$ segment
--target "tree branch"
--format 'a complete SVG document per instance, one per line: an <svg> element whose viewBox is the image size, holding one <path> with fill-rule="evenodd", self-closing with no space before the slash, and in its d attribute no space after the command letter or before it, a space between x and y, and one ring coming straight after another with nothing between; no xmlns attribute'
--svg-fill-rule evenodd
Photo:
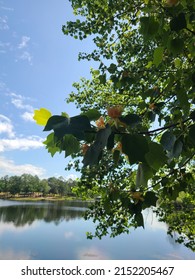
<svg viewBox="0 0 195 280"><path fill-rule="evenodd" d="M195 35L195 31L192 30L187 27L185 29L190 32L194 35Z"/></svg>
<svg viewBox="0 0 195 280"><path fill-rule="evenodd" d="M176 172L174 171L177 171L183 168L186 164L192 160L195 155L195 153L194 153L181 165L183 166L181 166L176 169L175 169L169 173L165 176L163 177L156 183L147 189L151 189L154 188L154 187L162 182L164 178L166 178L170 176Z"/></svg>
<svg viewBox="0 0 195 280"><path fill-rule="evenodd" d="M150 131L140 132L137 134L152 134L159 131L168 129L169 128L174 127L180 124L180 122L179 122L169 125L156 129ZM192 118L189 118L185 120L181 123L184 123L190 120Z"/></svg>

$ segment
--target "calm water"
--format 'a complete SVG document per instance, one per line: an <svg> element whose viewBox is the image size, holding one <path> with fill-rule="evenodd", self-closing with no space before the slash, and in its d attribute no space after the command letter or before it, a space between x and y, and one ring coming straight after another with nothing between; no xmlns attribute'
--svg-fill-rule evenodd
<svg viewBox="0 0 195 280"><path fill-rule="evenodd" d="M157 221L154 214L148 211L145 212L145 229L140 228L132 231L130 235L124 234L113 239L105 237L101 240L97 239L87 240L84 232L89 231L94 232L94 225L92 221L86 221L82 218L83 212L86 208L87 204L80 202L63 202L59 203L53 202L38 202L34 203L14 202L4 200L0 200L0 259L24 259L38 259L42 260L55 259L86 259L160 259L195 259L195 253L184 247L183 245L177 244L166 233L167 228L165 224Z"/></svg>

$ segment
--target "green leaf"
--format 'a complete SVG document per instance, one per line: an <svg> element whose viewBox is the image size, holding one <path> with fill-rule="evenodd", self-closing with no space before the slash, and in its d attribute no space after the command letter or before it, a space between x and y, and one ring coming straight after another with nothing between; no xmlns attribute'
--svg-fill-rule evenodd
<svg viewBox="0 0 195 280"><path fill-rule="evenodd" d="M179 139L175 141L173 148L170 152L169 157L172 158L178 158L182 151L183 145L183 144Z"/></svg>
<svg viewBox="0 0 195 280"><path fill-rule="evenodd" d="M151 68L153 64L153 61L149 61L147 65L146 66L147 69Z"/></svg>
<svg viewBox="0 0 195 280"><path fill-rule="evenodd" d="M191 76L191 81L192 79L193 84L195 84L195 72L193 72Z"/></svg>
<svg viewBox="0 0 195 280"><path fill-rule="evenodd" d="M80 140L83 140L85 137L85 131L90 130L91 130L91 126L89 120L86 116L78 115L80 116L76 116L69 119L69 118L62 116L53 116L50 118L49 119L44 129L44 131L48 131L53 129L56 137L61 138L65 135L68 134L72 134Z"/></svg>
<svg viewBox="0 0 195 280"><path fill-rule="evenodd" d="M65 157L67 157L72 154L75 153L79 152L80 150L80 145L78 140L72 135L65 135L63 138L61 146L62 151L63 150L65 150Z"/></svg>
<svg viewBox="0 0 195 280"><path fill-rule="evenodd" d="M175 66L176 68L180 68L181 67L181 63L182 63L180 59L178 58L177 57L174 61Z"/></svg>
<svg viewBox="0 0 195 280"><path fill-rule="evenodd" d="M181 90L177 90L176 95L177 93L177 98L179 102L179 103L183 110L186 115L190 114L189 113L190 108L190 104L189 102L187 93L182 89Z"/></svg>
<svg viewBox="0 0 195 280"><path fill-rule="evenodd" d="M113 74L116 70L117 68L116 64L113 63L112 62L108 68L109 73Z"/></svg>
<svg viewBox="0 0 195 280"><path fill-rule="evenodd" d="M140 123L142 120L138 115L134 114L127 114L129 115L119 117L119 120L123 123L124 123L129 126L133 127Z"/></svg>
<svg viewBox="0 0 195 280"><path fill-rule="evenodd" d="M163 47L157 47L154 52L153 59L153 63L158 67L160 63L161 63L163 59L163 55L164 49Z"/></svg>
<svg viewBox="0 0 195 280"><path fill-rule="evenodd" d="M146 187L149 179L154 175L154 173L152 169L145 163L139 163L137 172L136 177L136 188L140 187L141 185Z"/></svg>
<svg viewBox="0 0 195 280"><path fill-rule="evenodd" d="M195 120L195 110L190 113L190 117L194 122Z"/></svg>
<svg viewBox="0 0 195 280"><path fill-rule="evenodd" d="M144 207L147 208L152 206L156 206L156 201L157 203L158 198L154 192L150 191L146 192L146 193L144 197Z"/></svg>
<svg viewBox="0 0 195 280"><path fill-rule="evenodd" d="M170 22L170 27L172 31L176 31L177 32L187 27L187 23L185 18L185 14L184 13L180 13L179 15L173 18Z"/></svg>
<svg viewBox="0 0 195 280"><path fill-rule="evenodd" d="M158 144L154 142L151 142L149 145L149 151L146 155L145 157L147 162L151 168L152 167L154 170L158 171L160 167L162 167L166 162L167 158L163 150L163 149L162 145Z"/></svg>
<svg viewBox="0 0 195 280"><path fill-rule="evenodd" d="M49 118L43 131L49 131L53 129L55 132L55 130L67 127L69 124L69 119L67 117L56 115L53 116Z"/></svg>
<svg viewBox="0 0 195 280"><path fill-rule="evenodd" d="M117 165L120 157L120 151L118 150L114 150L113 155L114 164Z"/></svg>
<svg viewBox="0 0 195 280"><path fill-rule="evenodd" d="M99 161L102 155L102 150L106 147L108 140L109 137L112 131L111 132L111 127L107 124L105 129L102 129L97 132L96 139L94 143L89 147L84 157L83 161L84 167L88 166L88 165L90 166L98 164Z"/></svg>
<svg viewBox="0 0 195 280"><path fill-rule="evenodd" d="M81 114L87 116L90 121L94 121L100 118L101 114L100 113L97 109L92 109L88 110L87 112L85 112Z"/></svg>
<svg viewBox="0 0 195 280"><path fill-rule="evenodd" d="M194 126L193 124L189 130L189 137L191 142L195 147L195 123Z"/></svg>
<svg viewBox="0 0 195 280"><path fill-rule="evenodd" d="M136 222L138 227L143 227L144 229L144 221L142 213L138 213L136 214L135 214L134 218Z"/></svg>
<svg viewBox="0 0 195 280"><path fill-rule="evenodd" d="M159 29L159 23L154 17L150 16L151 17L142 17L140 20L141 26L140 31L146 39L155 36Z"/></svg>
<svg viewBox="0 0 195 280"><path fill-rule="evenodd" d="M107 145L107 150L112 150L114 146L115 143L114 142L115 134L112 132L108 138Z"/></svg>
<svg viewBox="0 0 195 280"><path fill-rule="evenodd" d="M104 84L105 86L106 82L106 74L103 74L99 76L99 78L100 84Z"/></svg>
<svg viewBox="0 0 195 280"><path fill-rule="evenodd" d="M160 142L165 150L170 151L173 149L176 139L175 134L174 136L173 132L169 131L166 131L162 136Z"/></svg>
<svg viewBox="0 0 195 280"><path fill-rule="evenodd" d="M71 117L70 119L70 123L68 127L66 129L64 134L73 134L79 140L84 140L85 138L85 132L90 131L91 129L91 125L89 120L87 116L77 115L79 116Z"/></svg>
<svg viewBox="0 0 195 280"><path fill-rule="evenodd" d="M39 126L40 125L46 125L46 124L48 120L51 116L51 112L44 108L40 108L40 110L34 110L34 114L33 118Z"/></svg>
<svg viewBox="0 0 195 280"><path fill-rule="evenodd" d="M148 144L146 139L147 138L141 135L124 135L122 138L122 152L126 154L128 157L130 164L132 164L145 161L145 155L148 151Z"/></svg>
<svg viewBox="0 0 195 280"><path fill-rule="evenodd" d="M170 39L168 42L168 49L174 54L172 55L177 55L183 52L184 46L184 41L182 39L176 38L174 39Z"/></svg>
<svg viewBox="0 0 195 280"><path fill-rule="evenodd" d="M60 148L56 146L56 144L54 140L54 134L53 132L49 134L46 139L46 140L42 143L46 145L46 149L48 150L48 153L50 153L52 157L54 156L56 152L60 152L61 150Z"/></svg>

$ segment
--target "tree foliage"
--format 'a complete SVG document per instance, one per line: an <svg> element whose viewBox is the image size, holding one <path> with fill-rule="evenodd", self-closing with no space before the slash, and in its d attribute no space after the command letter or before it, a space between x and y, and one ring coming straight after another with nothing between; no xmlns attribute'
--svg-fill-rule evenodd
<svg viewBox="0 0 195 280"><path fill-rule="evenodd" d="M195 56L195 2L188 0L172 1L140 0L136 1L98 0L94 1L84 0L72 0L71 2L75 15L75 21L69 21L61 28L64 34L82 40L89 36L94 40L95 50L90 53L79 53L79 59L94 60L99 63L99 69L91 69L91 79L82 78L79 82L74 82L75 92L70 93L67 102L74 102L81 111L79 116L69 117L64 113L49 118L44 129L51 132L44 143L52 156L57 152L65 151L65 156L71 155L74 160L67 168L71 167L82 172L77 192L84 197L95 193L100 198L86 214L86 218L92 218L94 222L99 221L94 235L100 237L107 234L115 236L123 232L128 232L130 227L145 226L142 213L145 208L157 206L166 213L164 204L171 205L170 209L183 193L190 197L193 214L195 200L194 191L195 119L195 72L194 68ZM183 232L182 223L185 223L186 217L181 215L182 222L178 221L177 227L172 227L179 232ZM34 118L41 124L41 113L37 111ZM191 233L194 239L194 228ZM88 238L93 236L90 232ZM169 223L172 218L167 218Z"/></svg>
<svg viewBox="0 0 195 280"><path fill-rule="evenodd" d="M55 177L51 177L47 179L41 179L37 176L36 175L34 176L30 174L23 174L20 176L5 176L0 178L0 196L5 197L12 195L27 196L36 196L36 195L40 196L44 196L49 194L52 195L61 195L59 196L68 195L74 195L73 191L72 190L77 184L77 182L70 179L66 180L62 177L57 178Z"/></svg>

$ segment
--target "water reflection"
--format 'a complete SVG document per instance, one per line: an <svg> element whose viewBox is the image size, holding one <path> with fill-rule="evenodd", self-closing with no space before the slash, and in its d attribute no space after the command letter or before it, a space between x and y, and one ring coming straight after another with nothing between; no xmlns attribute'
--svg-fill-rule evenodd
<svg viewBox="0 0 195 280"><path fill-rule="evenodd" d="M95 228L93 221L86 221L82 218L85 210L89 205L86 203L73 201L69 202L51 203L47 202L31 203L4 201L0 201L0 259L41 259L45 260L52 259L81 259L85 260L104 259L195 259L195 254L191 252L182 245L175 244L171 238L166 235L167 227L165 223L159 223L154 213L150 211L145 211L145 229L139 228L135 230L133 228L130 234L123 234L114 238L105 237L100 240L99 239L87 240L85 234L88 230L94 232Z"/></svg>
<svg viewBox="0 0 195 280"><path fill-rule="evenodd" d="M83 213L86 208L88 204L81 202L77 201L75 202L69 202L63 203L65 202L49 203L50 202L42 203L14 203L8 206L0 207L0 222L13 222L14 226L19 227L26 225L30 225L36 220L42 220L47 223L54 222L57 224L64 221L68 222L68 221L76 219L80 219L83 217Z"/></svg>

